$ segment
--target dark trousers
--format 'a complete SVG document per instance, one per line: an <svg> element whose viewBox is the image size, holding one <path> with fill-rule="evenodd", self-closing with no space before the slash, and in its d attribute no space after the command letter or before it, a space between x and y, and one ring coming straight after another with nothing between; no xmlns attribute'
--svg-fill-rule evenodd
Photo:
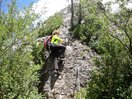
<svg viewBox="0 0 132 99"><path fill-rule="evenodd" d="M50 46L51 53L54 59L54 69L59 69L58 64L58 56L59 58L62 54L63 56L66 48L67 47L60 45L51 45L51 48Z"/></svg>

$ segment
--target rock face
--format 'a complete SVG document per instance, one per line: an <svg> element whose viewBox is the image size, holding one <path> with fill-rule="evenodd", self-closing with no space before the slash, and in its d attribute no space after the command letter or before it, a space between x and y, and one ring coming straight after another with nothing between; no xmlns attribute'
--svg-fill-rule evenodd
<svg viewBox="0 0 132 99"><path fill-rule="evenodd" d="M64 18L64 23L60 28L60 29L62 32L62 33L61 37L67 40L68 41L66 49L65 56L64 60L59 62L59 64L61 75L55 75L53 67L53 58L49 55L46 61L46 63L44 67L40 72L41 77L40 80L39 91L43 93L47 93L47 98L45 99L75 99L75 98L74 94L79 91L81 87L85 87L86 84L90 78L90 72L94 67L93 63L92 62L92 58L97 54L93 52L92 51L88 46L82 44L80 41L73 39L69 32L70 24L70 9L67 8L61 11L62 14L63 12Z"/></svg>

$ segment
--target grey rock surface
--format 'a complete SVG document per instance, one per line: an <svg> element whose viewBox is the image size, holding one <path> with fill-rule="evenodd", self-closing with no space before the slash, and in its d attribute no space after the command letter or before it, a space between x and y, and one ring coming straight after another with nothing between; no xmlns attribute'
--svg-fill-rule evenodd
<svg viewBox="0 0 132 99"><path fill-rule="evenodd" d="M70 15L71 17L70 10L67 8L61 11L63 13L64 19L64 23L60 28L60 30L62 33L61 37L64 39L68 38L67 39L68 43L66 49L64 61L62 61L61 70L60 69L61 75L55 76L55 75L52 68L50 67L53 67L53 63L52 65L53 60L47 61L48 73L45 73L42 71L43 78L40 80L44 82L41 85L41 90L45 93L46 91L47 95L47 99L75 99L75 98L74 94L79 91L81 87L85 87L86 83L90 80L90 71L95 67L93 64L92 59L95 55L96 57L96 53L91 50L88 46L84 45L79 41L72 38L69 31L70 25ZM45 70L47 70L46 68Z"/></svg>

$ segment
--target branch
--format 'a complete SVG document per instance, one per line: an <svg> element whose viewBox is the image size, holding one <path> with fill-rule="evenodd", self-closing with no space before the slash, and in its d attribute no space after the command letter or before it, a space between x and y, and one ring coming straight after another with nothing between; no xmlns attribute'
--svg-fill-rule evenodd
<svg viewBox="0 0 132 99"><path fill-rule="evenodd" d="M124 32L129 40L129 44L131 45L128 46L122 42L119 38L109 33L110 35L111 36L116 39L128 50L131 55L131 56L128 54L131 59L132 55L132 51L131 53L132 47L132 39L129 35L126 28L127 27L131 14L132 13L128 11L128 16L126 20L125 27L124 25L125 28L124 28L120 26L114 21L110 19L107 15L105 10L102 11L106 18L112 23L114 23L114 25L118 28L120 28L123 32L124 30Z"/></svg>
<svg viewBox="0 0 132 99"><path fill-rule="evenodd" d="M110 33L108 33L108 34L119 41L125 48L129 49L128 46L123 43L119 38L115 36Z"/></svg>
<svg viewBox="0 0 132 99"><path fill-rule="evenodd" d="M131 15L128 10L128 17L126 21L126 23L124 28L121 28L125 33L129 40L130 44L131 45L129 45L131 49L132 47L132 40L127 31L126 27L129 21Z"/></svg>
<svg viewBox="0 0 132 99"><path fill-rule="evenodd" d="M11 44L11 45L6 47L5 50L6 51L2 51L4 52L0 55L1 58L6 52L7 51L16 43L14 42L12 43Z"/></svg>
<svg viewBox="0 0 132 99"><path fill-rule="evenodd" d="M126 20L125 27L126 27L129 21L131 14L132 13L128 11L128 16Z"/></svg>
<svg viewBox="0 0 132 99"><path fill-rule="evenodd" d="M115 26L119 28L121 28L121 30L123 30L128 38L130 43L130 45L129 45L131 49L132 47L132 40L128 33L125 26L125 28L123 28L117 25L117 23L109 18L105 12L106 11L103 12L106 17L110 22L114 23ZM111 34L110 35L115 38L119 41L120 41L121 44L125 45L126 48L129 49L129 47L124 44L122 42L119 38L116 37ZM130 18L130 14L126 22L126 27Z"/></svg>
<svg viewBox="0 0 132 99"><path fill-rule="evenodd" d="M126 30L126 29L120 27L125 33L127 36L130 42L131 45L132 43L131 39ZM108 18L106 19L109 19L109 21L114 23L116 27L117 25L118 29L119 27L116 22L110 19L104 11L104 15ZM129 17L126 22L126 26L128 22L130 18ZM130 17L130 15L128 16Z"/></svg>
<svg viewBox="0 0 132 99"><path fill-rule="evenodd" d="M110 19L105 12L103 12L106 17L110 22L114 23L114 26L115 24L118 28L119 27L116 22Z"/></svg>
<svg viewBox="0 0 132 99"><path fill-rule="evenodd" d="M130 44L131 45L129 45L131 49L132 47L132 40L128 33L126 29L122 28L121 28L125 33L129 40Z"/></svg>
<svg viewBox="0 0 132 99"><path fill-rule="evenodd" d="M5 48L5 52L4 50L3 52L0 56L1 58L13 45L17 44L16 43L15 39L10 45ZM21 38L24 39L25 35Z"/></svg>
<svg viewBox="0 0 132 99"><path fill-rule="evenodd" d="M124 48L128 49L125 51L127 52L129 57L130 57L131 60L132 58L132 54L130 50L132 50L130 48L132 48L131 46L129 49L129 47L122 42L119 38L115 36L110 33L108 33L108 34L119 41L124 47Z"/></svg>

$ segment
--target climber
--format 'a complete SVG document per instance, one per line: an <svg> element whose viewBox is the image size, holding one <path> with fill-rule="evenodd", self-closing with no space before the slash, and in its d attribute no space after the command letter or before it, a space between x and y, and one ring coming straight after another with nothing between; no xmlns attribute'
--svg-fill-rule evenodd
<svg viewBox="0 0 132 99"><path fill-rule="evenodd" d="M64 40L59 37L60 33L60 31L56 30L51 34L53 35L51 41L51 46L50 47L51 53L54 59L54 68L56 73L60 74L58 64L58 59L59 57L64 58L64 54L66 47L63 45L62 45L64 41Z"/></svg>

